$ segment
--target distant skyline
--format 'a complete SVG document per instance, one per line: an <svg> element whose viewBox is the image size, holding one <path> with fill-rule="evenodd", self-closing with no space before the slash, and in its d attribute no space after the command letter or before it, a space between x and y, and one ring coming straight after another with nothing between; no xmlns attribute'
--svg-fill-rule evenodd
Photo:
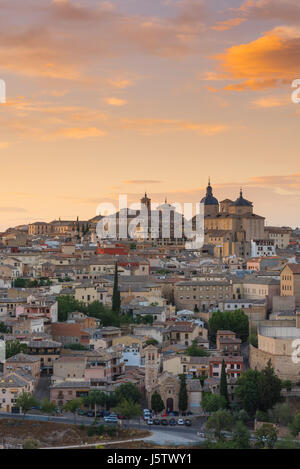
<svg viewBox="0 0 300 469"><path fill-rule="evenodd" d="M292 81L300 77L300 0L110 0L1 0L0 78L6 82L7 103L0 105L0 229L41 220L91 218L96 215L97 205L104 201L115 202L120 194L127 194L130 202L138 201L146 189L154 202L162 202L167 195L169 202L198 202L203 196L210 176L215 196L220 200L227 198L236 199L242 185L245 197L254 203L254 212L265 217L268 225L300 226L300 161L298 140L300 120L300 106L291 102Z"/></svg>

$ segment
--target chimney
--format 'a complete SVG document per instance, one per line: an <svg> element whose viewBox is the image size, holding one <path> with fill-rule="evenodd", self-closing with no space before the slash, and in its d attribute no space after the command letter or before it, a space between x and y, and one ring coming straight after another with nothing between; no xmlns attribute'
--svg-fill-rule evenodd
<svg viewBox="0 0 300 469"><path fill-rule="evenodd" d="M296 328L300 329L300 310L298 311L296 311Z"/></svg>

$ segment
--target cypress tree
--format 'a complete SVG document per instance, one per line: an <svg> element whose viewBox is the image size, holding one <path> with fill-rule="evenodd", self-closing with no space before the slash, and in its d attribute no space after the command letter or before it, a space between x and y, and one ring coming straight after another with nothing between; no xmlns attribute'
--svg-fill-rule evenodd
<svg viewBox="0 0 300 469"><path fill-rule="evenodd" d="M120 293L118 287L118 266L116 261L115 265L114 282L112 300L112 311L116 313L119 313L120 311L121 302Z"/></svg>
<svg viewBox="0 0 300 469"><path fill-rule="evenodd" d="M188 404L188 397L186 385L186 376L183 374L179 376L180 380L179 403L178 401L179 410L182 412L184 412L187 410Z"/></svg>
<svg viewBox="0 0 300 469"><path fill-rule="evenodd" d="M220 386L220 395L222 395L226 400L227 406L229 402L228 394L227 381L227 379L226 368L224 359L223 358L222 365L221 375Z"/></svg>

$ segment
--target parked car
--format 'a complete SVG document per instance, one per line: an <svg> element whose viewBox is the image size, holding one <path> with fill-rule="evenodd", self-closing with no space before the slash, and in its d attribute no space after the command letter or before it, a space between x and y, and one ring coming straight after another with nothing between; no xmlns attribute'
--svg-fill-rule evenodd
<svg viewBox="0 0 300 469"><path fill-rule="evenodd" d="M118 418L115 416L106 416L105 418L104 416L104 421L107 423L116 423L118 422Z"/></svg>
<svg viewBox="0 0 300 469"><path fill-rule="evenodd" d="M169 421L169 425L172 426L176 426L176 420L173 418L172 417Z"/></svg>
<svg viewBox="0 0 300 469"><path fill-rule="evenodd" d="M192 424L191 420L190 419L186 419L184 422L185 425L187 426L191 426Z"/></svg>
<svg viewBox="0 0 300 469"><path fill-rule="evenodd" d="M150 417L147 421L147 425L153 425L154 423L152 419Z"/></svg>
<svg viewBox="0 0 300 469"><path fill-rule="evenodd" d="M160 420L156 418L156 419L153 420L154 424L156 425L160 425L161 421L160 423Z"/></svg>
<svg viewBox="0 0 300 469"><path fill-rule="evenodd" d="M122 420L126 419L126 417L120 414L118 414L117 417L118 419Z"/></svg>
<svg viewBox="0 0 300 469"><path fill-rule="evenodd" d="M87 414L87 411L83 409L79 409L77 413L79 414L77 415L82 415L82 416Z"/></svg>
<svg viewBox="0 0 300 469"><path fill-rule="evenodd" d="M95 412L93 411L88 411L86 415L89 417L95 417Z"/></svg>
<svg viewBox="0 0 300 469"><path fill-rule="evenodd" d="M170 425L169 424L168 420L164 419L163 419L160 421L161 425L166 426Z"/></svg>
<svg viewBox="0 0 300 469"><path fill-rule="evenodd" d="M178 419L177 422L178 425L184 425L184 420L182 419Z"/></svg>

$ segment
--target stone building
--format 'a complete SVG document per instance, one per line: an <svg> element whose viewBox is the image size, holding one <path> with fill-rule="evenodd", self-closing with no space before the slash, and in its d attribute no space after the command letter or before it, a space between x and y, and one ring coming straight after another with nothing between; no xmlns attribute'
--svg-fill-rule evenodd
<svg viewBox="0 0 300 469"><path fill-rule="evenodd" d="M286 296L295 297L296 308L300 308L300 264L290 264L286 265L281 271L280 276L280 296Z"/></svg>
<svg viewBox="0 0 300 469"><path fill-rule="evenodd" d="M174 285L174 298L177 309L185 309L193 311L197 308L200 312L205 312L217 308L219 303L224 300L232 298L232 284L226 279L221 278L213 280L209 279L207 280L203 279L199 281L191 280L183 281L179 282Z"/></svg>
<svg viewBox="0 0 300 469"><path fill-rule="evenodd" d="M276 374L283 380L290 380L294 383L300 383L300 360L297 354L298 342L300 339L300 312L298 312L295 317L294 321L290 320L274 320L265 321L258 326L258 349L250 345L250 364L251 368L256 368L260 370L264 368L270 359Z"/></svg>
<svg viewBox="0 0 300 469"><path fill-rule="evenodd" d="M265 218L253 213L253 203L244 198L242 190L240 192L240 196L234 201L226 199L219 204L218 200L214 197L212 187L209 180L207 188L206 195L201 201L204 205L204 219L205 243L211 244L215 246L215 256L224 257L234 255L245 258L250 257L251 253L251 248L250 243L252 239L265 239L264 227L265 223Z"/></svg>

